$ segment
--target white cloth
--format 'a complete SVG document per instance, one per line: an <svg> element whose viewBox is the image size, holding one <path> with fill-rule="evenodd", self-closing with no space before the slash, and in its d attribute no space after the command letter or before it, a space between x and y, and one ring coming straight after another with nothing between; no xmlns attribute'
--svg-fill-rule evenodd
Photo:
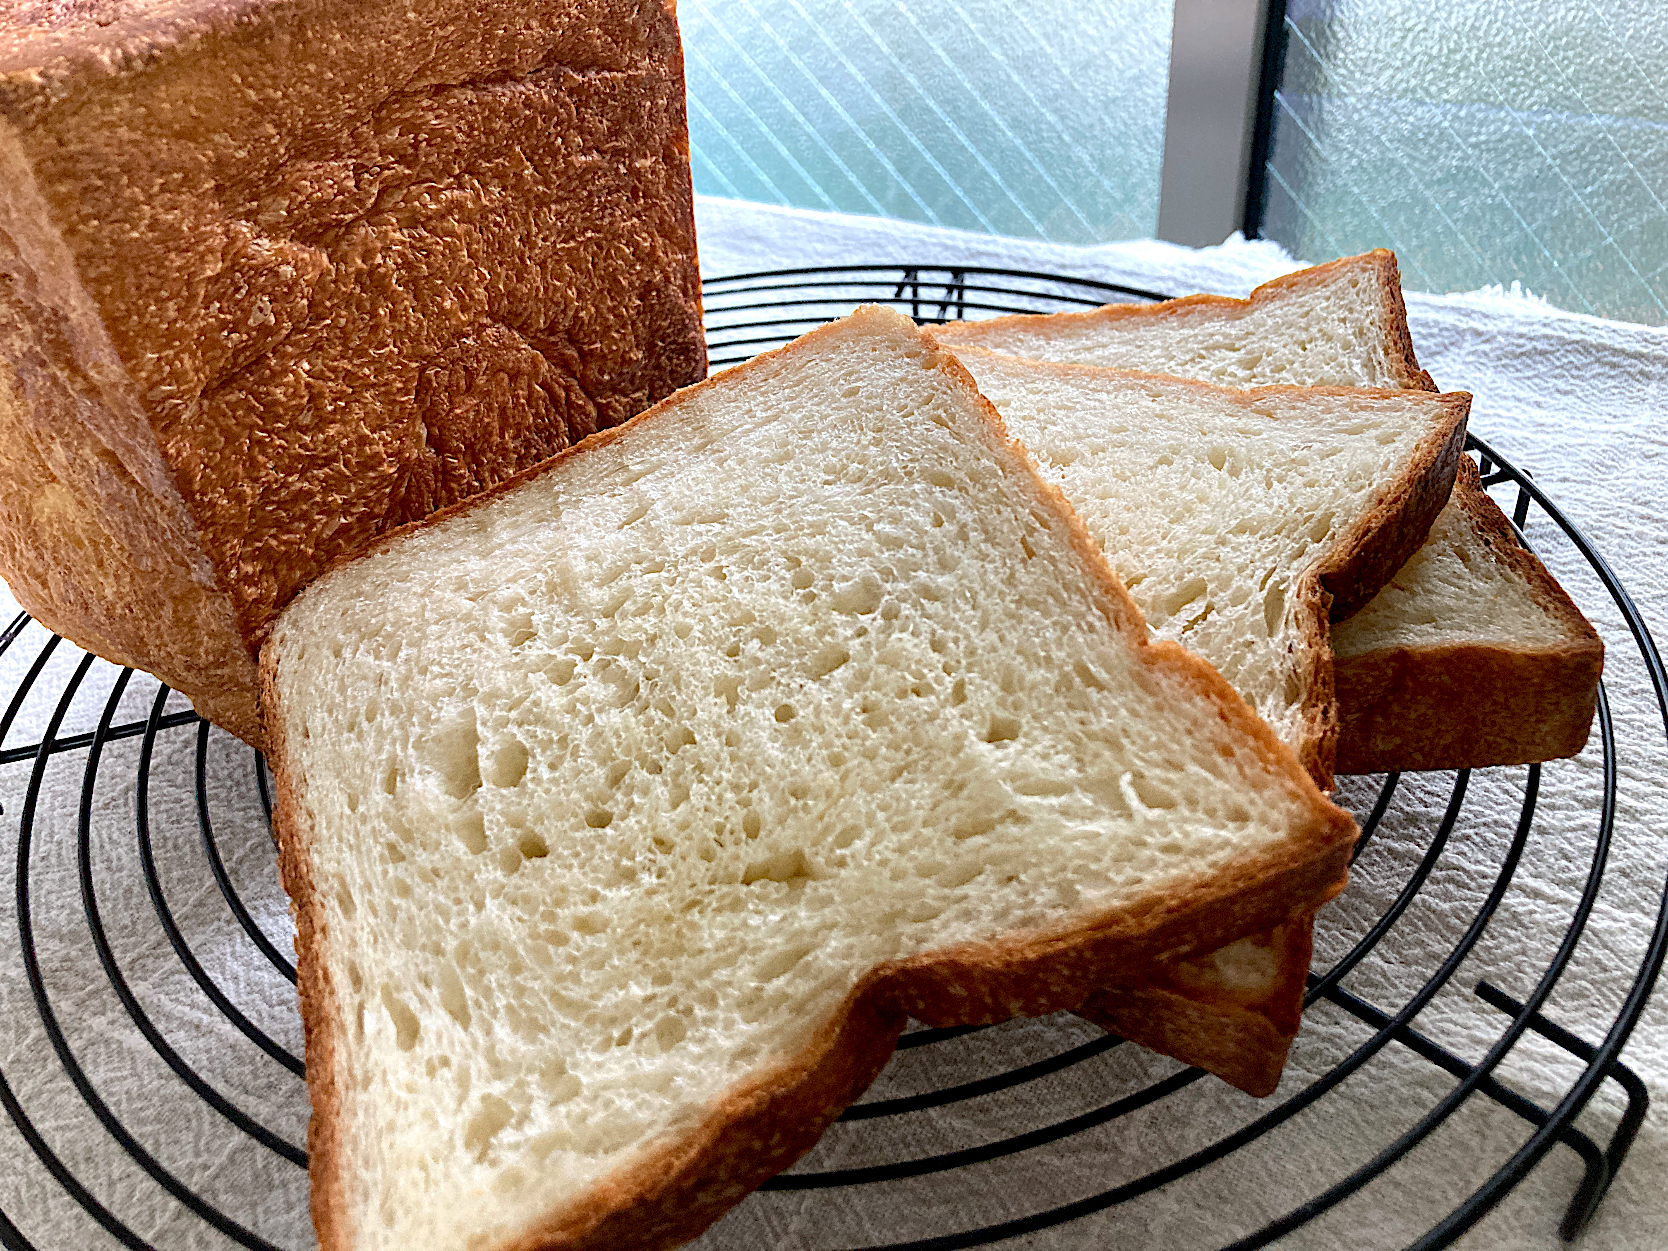
<svg viewBox="0 0 1668 1251"><path fill-rule="evenodd" d="M1417 351L1440 385L1474 392L1472 429L1528 470L1608 557L1652 626L1668 625L1668 535L1661 489L1668 428L1668 333L1562 313L1519 293L1408 296ZM703 1248L860 1246L921 1238L1040 1211L1104 1191L1207 1145L1291 1098L1369 1035L1330 1004L1312 1010L1278 1096L1259 1103L1208 1078L1115 1122L993 1161L902 1182L753 1196L705 1237ZM94 957L75 876L76 816L86 754L73 751L47 769L34 830L33 915L44 978L71 1047L124 1124L179 1178L280 1248L310 1247L303 1173L231 1127L168 1072L118 1001ZM1133 1201L1003 1245L1030 1247L1215 1247L1261 1228L1361 1165L1455 1085L1446 1074L1394 1043L1341 1087L1242 1151ZM1240 293L1299 264L1271 243L1237 241L1197 252L1151 241L1079 249L926 227L701 199L697 205L704 275L817 264L896 262L1010 266L1174 291ZM1607 678L1619 745L1620 797L1610 868L1577 957L1547 1006L1547 1015L1592 1041L1600 1039L1639 963L1668 869L1658 832L1668 826L1668 743L1637 652L1601 585L1542 516L1529 533L1608 642ZM146 894L134 824L137 741L108 748L90 824L99 905L122 971L163 1034L226 1097L297 1145L304 1141L305 1088L227 1024L171 951ZM1469 1060L1482 1055L1505 1022L1469 991L1482 977L1523 998L1559 942L1591 856L1600 777L1597 738L1581 759L1547 765L1523 864L1480 945L1415 1026ZM69 1168L144 1238L166 1249L231 1245L137 1169L89 1114L52 1053L10 937L0 955L0 1070ZM192 780L194 732L176 728L160 734L148 802L160 882L197 959L247 1016L295 1054L302 1044L291 992L236 925L211 878L199 838ZM1177 1068L1124 1045L1057 1074L942 1109L837 1126L799 1169L847 1168L981 1145L1093 1110ZM1529 1133L1522 1121L1479 1095L1380 1181L1290 1235L1283 1246L1403 1247L1482 1182ZM1512 832L1526 770L1474 774L1463 816L1428 885L1399 924L1344 985L1394 1012L1449 951L1488 888ZM1428 846L1453 779L1409 776L1346 894L1322 915L1318 964L1335 959L1390 903ZM229 874L267 933L289 935L246 748L216 730L205 759L212 818ZM1053 1017L899 1054L869 1099L915 1093L998 1073L1097 1036L1074 1017ZM1668 1246L1668 1118L1653 1111L1583 1246L1620 1249ZM45 1172L7 1121L0 1124L0 1207L42 1249L115 1246ZM1569 1149L1560 1146L1462 1245L1481 1248L1547 1247L1580 1175ZM1499 1071L1504 1083L1549 1107L1579 1067L1551 1045L1529 1039ZM1668 1092L1668 1014L1658 996L1625 1053L1660 1103ZM30 765L0 766L0 856L12 864ZM114 671L97 664L61 733L94 726ZM45 636L36 626L0 663L0 698L10 698ZM1621 1104L1609 1083L1580 1122L1603 1145ZM5 747L35 741L53 708L39 696L24 707ZM156 686L136 676L116 720L142 716ZM37 685L58 692L77 658L66 646ZM1377 788L1346 778L1339 799L1361 810ZM10 892L0 899L0 928L16 933Z"/></svg>

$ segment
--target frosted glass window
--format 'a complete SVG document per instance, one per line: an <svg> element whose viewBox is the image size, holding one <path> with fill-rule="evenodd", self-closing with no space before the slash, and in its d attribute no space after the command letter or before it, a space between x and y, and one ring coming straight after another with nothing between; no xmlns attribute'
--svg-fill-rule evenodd
<svg viewBox="0 0 1668 1251"><path fill-rule="evenodd" d="M987 232L1079 243L1152 236L1157 223L1173 1L1167 0L681 0L694 182L698 192L826 210L889 216Z"/></svg>
<svg viewBox="0 0 1668 1251"><path fill-rule="evenodd" d="M1566 309L1654 324L1668 323L1668 2L1650 0L1288 0L1286 62L1278 95L1263 231L1303 257L1319 259L1381 245L1395 249L1409 287L1441 291L1517 281Z"/></svg>

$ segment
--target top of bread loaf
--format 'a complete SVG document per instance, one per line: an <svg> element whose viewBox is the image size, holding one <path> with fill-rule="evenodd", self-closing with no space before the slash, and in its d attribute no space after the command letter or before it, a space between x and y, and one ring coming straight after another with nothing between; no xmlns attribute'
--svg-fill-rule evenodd
<svg viewBox="0 0 1668 1251"><path fill-rule="evenodd" d="M944 1025L1075 1006L1093 986L1163 953L1209 948L1323 900L1338 883L1353 830L1213 670L1172 644L1148 644L1138 614L1058 495L1039 480L961 368L898 315L873 308L695 388L519 482L406 532L321 578L281 617L263 654L289 887L299 903L309 1066L322 1130L314 1139L321 1242L336 1248L661 1245L692 1232L800 1152L882 1062L905 1012Z"/></svg>

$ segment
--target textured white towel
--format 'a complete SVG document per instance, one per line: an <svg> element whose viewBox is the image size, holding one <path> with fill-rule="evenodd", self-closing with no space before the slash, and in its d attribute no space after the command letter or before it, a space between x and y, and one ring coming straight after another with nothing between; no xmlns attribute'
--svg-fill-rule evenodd
<svg viewBox="0 0 1668 1251"><path fill-rule="evenodd" d="M1528 470L1607 555L1652 625L1668 626L1668 465L1668 333L1562 313L1522 294L1474 293L1408 298L1419 358L1443 386L1474 392L1472 429ZM1334 1006L1313 1009L1279 1094L1256 1102L1208 1078L1113 1122L988 1162L902 1181L752 1197L702 1241L703 1248L845 1248L933 1236L1070 1203L1140 1177L1278 1108L1361 1044L1369 1032ZM94 956L76 876L76 818L86 753L73 752L47 769L34 830L33 915L44 978L69 1045L102 1097L158 1162L280 1248L309 1247L303 1173L229 1125L171 1074L118 999ZM1169 1186L1007 1246L1215 1247L1265 1226L1360 1166L1450 1090L1454 1079L1395 1043L1334 1091L1248 1147ZM1240 241L1196 252L1150 241L1080 249L863 219L699 200L702 271L709 276L799 265L884 262L1013 266L1173 291L1240 293L1299 264L1272 244ZM1616 846L1580 952L1546 1008L1552 1018L1596 1042L1637 967L1668 869L1668 745L1637 654L1603 588L1542 516L1529 532L1605 637L1621 777ZM137 741L109 748L89 821L98 905L122 971L160 1033L227 1098L295 1144L305 1134L304 1086L227 1023L171 949L148 896L135 826ZM1579 760L1548 765L1521 867L1480 945L1415 1026L1468 1060L1482 1056L1505 1022L1469 991L1483 977L1522 998L1558 944L1591 859L1600 779L1597 743ZM0 1067L46 1138L99 1198L159 1248L233 1246L149 1179L86 1111L44 1033L15 950L16 919L9 893L0 902ZM161 732L147 804L159 884L205 974L277 1044L300 1053L291 991L242 932L214 885L197 827L192 730ZM1177 1066L1123 1045L1061 1072L948 1107L837 1126L798 1171L858 1167L988 1144L1095 1110L1175 1072ZM1448 953L1488 889L1512 836L1526 770L1474 774L1461 820L1418 901L1344 985L1393 1013ZM1524 1122L1479 1096L1381 1180L1292 1234L1282 1246L1404 1246L1483 1181L1529 1132ZM1391 902L1429 845L1453 779L1409 776L1345 896L1322 915L1318 964L1337 958ZM215 730L204 757L213 824L230 877L267 933L289 934L246 749ZM1095 1039L1099 1031L1062 1016L901 1053L868 1099L902 1096L988 1076ZM1652 1114L1584 1246L1640 1249L1668 1246L1668 1116ZM43 1170L7 1122L0 1122L0 1207L43 1249L115 1246ZM1508 1248L1556 1245L1555 1225L1580 1176L1572 1152L1560 1146L1462 1245ZM1500 1077L1523 1095L1549 1105L1579 1068L1552 1046L1531 1040L1515 1050ZM1668 1094L1668 1012L1656 1003L1625 1054L1659 1099ZM0 856L12 863L29 777L27 763L0 767ZM65 733L95 725L114 672L100 663L67 716ZM0 663L0 696L14 691L44 636L35 628ZM1621 1104L1610 1084L1580 1122L1603 1144ZM6 746L34 741L53 709L39 698L23 709ZM144 715L156 686L136 676L116 720ZM58 692L76 662L65 647L37 685ZM1339 799L1360 809L1377 791L1372 781L1344 779Z"/></svg>

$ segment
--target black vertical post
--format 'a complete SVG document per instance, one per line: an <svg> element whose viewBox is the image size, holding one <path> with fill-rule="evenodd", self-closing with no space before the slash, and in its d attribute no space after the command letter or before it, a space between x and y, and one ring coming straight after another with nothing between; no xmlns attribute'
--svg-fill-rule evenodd
<svg viewBox="0 0 1668 1251"><path fill-rule="evenodd" d="M1247 239L1260 238L1267 197L1267 166L1272 154L1276 94L1282 78L1287 43L1286 0L1267 0L1262 46L1255 121L1248 161L1246 191L1242 232Z"/></svg>

